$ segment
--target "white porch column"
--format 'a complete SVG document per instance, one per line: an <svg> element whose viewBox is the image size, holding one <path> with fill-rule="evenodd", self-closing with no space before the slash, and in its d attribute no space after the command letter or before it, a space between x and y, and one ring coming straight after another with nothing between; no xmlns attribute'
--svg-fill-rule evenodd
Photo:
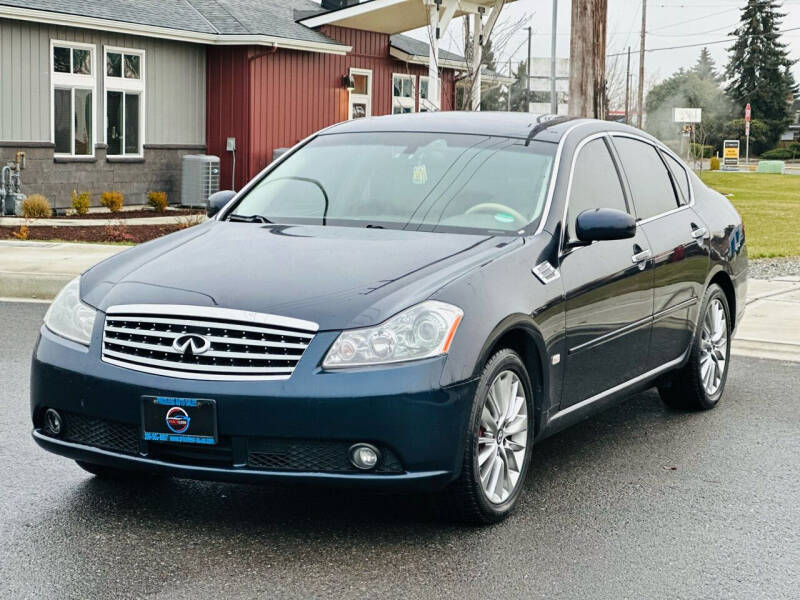
<svg viewBox="0 0 800 600"><path fill-rule="evenodd" d="M473 63L471 67L473 74L471 97L472 101L472 110L476 111L480 110L481 100L481 68L483 45L482 41L483 33L482 13L480 11L473 14L473 28L472 37L473 48L472 55Z"/></svg>
<svg viewBox="0 0 800 600"><path fill-rule="evenodd" d="M440 88L439 77L439 16L439 6L436 2L432 2L429 7L429 36L430 40L429 49L429 67L428 100L436 111L441 110Z"/></svg>

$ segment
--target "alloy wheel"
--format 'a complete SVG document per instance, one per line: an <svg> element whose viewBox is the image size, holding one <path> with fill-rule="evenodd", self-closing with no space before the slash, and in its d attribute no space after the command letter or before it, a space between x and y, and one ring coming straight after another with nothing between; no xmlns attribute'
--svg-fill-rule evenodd
<svg viewBox="0 0 800 600"><path fill-rule="evenodd" d="M488 500L495 504L502 504L513 494L519 482L525 459L528 436L528 411L524 386L517 374L510 370L504 370L496 376L489 389L481 414L479 433L477 443L478 447L477 458L479 474L482 488Z"/></svg>
<svg viewBox="0 0 800 600"><path fill-rule="evenodd" d="M722 303L718 298L714 298L709 304L704 317L701 335L700 362L700 376L703 387L707 395L712 396L720 389L724 377L727 358L727 348L728 340L726 315Z"/></svg>

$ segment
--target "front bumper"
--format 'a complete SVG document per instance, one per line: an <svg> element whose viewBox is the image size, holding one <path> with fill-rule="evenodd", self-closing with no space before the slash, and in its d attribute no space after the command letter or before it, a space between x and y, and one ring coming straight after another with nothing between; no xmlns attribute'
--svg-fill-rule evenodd
<svg viewBox="0 0 800 600"><path fill-rule="evenodd" d="M460 473L464 436L476 384L475 380L443 388L439 385L445 357L387 367L325 372L318 365L337 334L322 332L315 337L289 380L281 381L219 382L181 379L147 374L103 363L100 359L100 340L94 339L89 351L42 328L32 363L31 408L35 441L46 450L77 460L121 468L160 472L182 477L241 482L275 481L279 482L302 481L353 484L392 489L403 488L434 489L443 487ZM219 444L209 449L142 441L141 436L141 397L145 395L216 399ZM375 471L361 472L348 464L347 449L355 442L367 442L381 449L384 463ZM75 424L59 437L46 435L42 428L45 409L54 408Z"/></svg>

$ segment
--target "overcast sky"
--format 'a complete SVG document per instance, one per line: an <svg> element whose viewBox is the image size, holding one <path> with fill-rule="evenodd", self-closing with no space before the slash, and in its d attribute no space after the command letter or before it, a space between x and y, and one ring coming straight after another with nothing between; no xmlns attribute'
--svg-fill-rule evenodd
<svg viewBox="0 0 800 600"><path fill-rule="evenodd" d="M727 63L727 52L730 42L714 44L709 43L726 39L738 22L741 7L746 4L746 0L648 0L646 48L659 48L706 43L719 67ZM638 55L642 0L608 0L608 53L623 52L629 45L633 51L632 70L638 74ZM523 18L529 19L533 30L533 55L537 57L549 56L552 0L518 0L506 6L501 20L508 23ZM663 79L681 67L690 67L697 59L701 46L687 48L648 52L645 57L646 81ZM569 57L569 43L571 0L558 0L558 56ZM784 11L787 15L780 29L800 28L800 0L783 0ZM521 31L506 46L502 58L506 59L515 50L514 60L525 60L528 33ZM784 41L789 44L794 59L800 59L800 29L784 34ZM452 47L455 39L454 34L461 33L460 27L453 27L448 33L443 47ZM795 77L800 80L799 71Z"/></svg>

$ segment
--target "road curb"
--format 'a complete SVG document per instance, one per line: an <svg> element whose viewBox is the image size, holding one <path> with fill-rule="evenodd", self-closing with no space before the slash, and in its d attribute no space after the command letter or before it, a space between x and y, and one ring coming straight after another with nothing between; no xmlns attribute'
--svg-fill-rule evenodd
<svg viewBox="0 0 800 600"><path fill-rule="evenodd" d="M43 273L27 274L0 271L0 296L8 298L52 300L63 287L75 276L71 274Z"/></svg>

